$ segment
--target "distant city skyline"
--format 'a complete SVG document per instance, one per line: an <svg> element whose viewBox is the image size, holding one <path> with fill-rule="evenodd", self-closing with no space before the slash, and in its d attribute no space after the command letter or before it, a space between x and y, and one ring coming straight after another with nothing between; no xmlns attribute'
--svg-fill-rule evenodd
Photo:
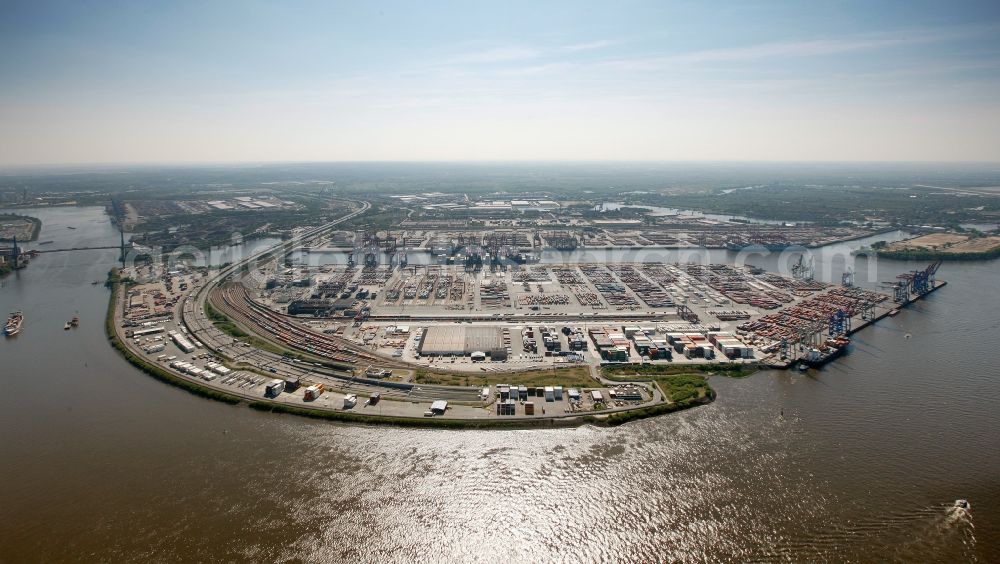
<svg viewBox="0 0 1000 564"><path fill-rule="evenodd" d="M450 161L591 160L614 161L1000 161L1000 5L995 2L651 2L359 3L234 1L149 3L5 2L0 31L0 166L76 163L181 163L313 161Z"/></svg>

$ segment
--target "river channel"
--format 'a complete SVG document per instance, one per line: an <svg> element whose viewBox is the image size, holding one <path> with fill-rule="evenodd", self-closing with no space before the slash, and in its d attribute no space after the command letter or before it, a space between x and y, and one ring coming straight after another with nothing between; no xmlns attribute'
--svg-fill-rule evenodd
<svg viewBox="0 0 1000 564"><path fill-rule="evenodd" d="M0 423L4 448L0 463L0 562L283 560L338 561L856 561L987 562L1000 560L1000 378L995 355L1000 349L1000 262L945 263L937 274L949 286L855 336L851 354L810 374L766 371L741 380L713 377L719 397L712 405L610 429L586 427L554 431L445 431L358 427L263 413L206 400L151 379L129 365L108 346L102 329L109 290L97 284L117 259L117 250L43 254L25 269L0 281L0 313L23 309L27 318L20 336L0 341ZM118 235L100 208L54 208L28 212L44 220L40 241L52 240L50 247L115 245ZM816 271L838 281L843 252L817 253ZM877 279L890 280L898 272L924 265L879 261ZM958 497L973 503L970 513L949 509ZM64 332L62 324L78 311L81 328ZM856 265L858 279L869 279L869 264Z"/></svg>

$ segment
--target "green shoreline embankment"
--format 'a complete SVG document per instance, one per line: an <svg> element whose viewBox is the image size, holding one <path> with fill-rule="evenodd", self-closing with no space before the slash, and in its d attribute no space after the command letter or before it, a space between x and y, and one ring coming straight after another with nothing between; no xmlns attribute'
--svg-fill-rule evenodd
<svg viewBox="0 0 1000 564"><path fill-rule="evenodd" d="M989 260L1000 258L1000 245L987 251L979 252L953 252L919 249L914 249L902 251L882 250L877 250L865 251L870 253L874 253L877 257L896 260L929 260L962 261Z"/></svg>
<svg viewBox="0 0 1000 564"><path fill-rule="evenodd" d="M711 403L717 397L713 389L705 384L706 392L704 396L667 403L663 403L636 409L605 414L600 413L553 418L523 419L465 419L397 417L370 415L363 415L293 406L281 403L247 399L219 391L176 376L136 355L125 346L115 330L115 314L120 291L125 285L115 269L109 272L106 284L111 290L105 323L105 331L114 348L129 362L145 373L165 383L173 385L198 396L234 405L246 402L250 408L260 411L354 424L447 429L506 429L510 430L533 429L570 428L588 424L605 427L612 427L633 421L667 414Z"/></svg>

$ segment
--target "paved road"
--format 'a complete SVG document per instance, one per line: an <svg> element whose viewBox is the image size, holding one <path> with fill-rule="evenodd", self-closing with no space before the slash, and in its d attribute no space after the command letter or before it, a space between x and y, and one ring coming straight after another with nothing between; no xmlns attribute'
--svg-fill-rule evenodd
<svg viewBox="0 0 1000 564"><path fill-rule="evenodd" d="M289 240L258 252L239 262L222 269L193 295L187 299L180 310L183 324L209 349L219 355L254 366L285 379L298 378L305 382L321 382L337 389L359 394L368 394L377 391L388 399L428 400L445 399L455 401L475 402L479 400L479 388L464 388L437 386L416 386L354 378L350 371L335 370L302 362L292 362L280 355L255 348L239 342L213 326L204 313L206 300L222 280L252 262L265 255L285 252L321 236L338 225L366 212L370 207L370 202L363 202L360 209L324 225L308 230Z"/></svg>
<svg viewBox="0 0 1000 564"><path fill-rule="evenodd" d="M439 399L454 401L479 402L479 387L462 388L450 386L416 385L383 382L354 378L350 373L304 362L293 362L277 354L255 348L239 341L217 329L206 316L204 308L209 295L222 281L248 264L265 256L284 252L317 238L341 223L366 212L371 205L364 201L361 208L341 218L318 227L307 230L287 241L257 252L242 261L221 269L216 275L193 288L194 293L182 300L178 309L181 324L210 351L218 356L251 366L263 372L284 379L298 379L304 383L322 382L339 391L354 393L361 398L377 390L386 399L417 402L428 402ZM267 376L245 371L239 371L247 383L222 384L223 378L208 382L198 380L198 384L250 399L262 399L262 389ZM397 405L406 411L398 414L413 416L412 410L419 412L422 408L405 403ZM462 415L471 418L490 417L489 411L480 413L473 410ZM146 357L131 341L120 335L128 347L141 357ZM654 386L652 404L661 402L662 398ZM302 404L283 394L280 403ZM329 399L313 407L331 408ZM116 320L116 328L121 333L120 316ZM119 314L124 310L119 303L115 313ZM178 375L191 381L198 379L185 375ZM625 409L619 408L605 411L609 413ZM464 412L471 408L458 408Z"/></svg>

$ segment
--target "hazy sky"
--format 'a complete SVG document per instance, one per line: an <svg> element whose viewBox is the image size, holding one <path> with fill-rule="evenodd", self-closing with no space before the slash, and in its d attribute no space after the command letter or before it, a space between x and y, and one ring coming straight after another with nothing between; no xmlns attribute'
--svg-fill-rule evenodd
<svg viewBox="0 0 1000 564"><path fill-rule="evenodd" d="M14 2L0 0L0 164L91 162L602 159L609 160L1000 160L1000 1L977 2L865 1L730 2L533 1L445 2L180 2Z"/></svg>

